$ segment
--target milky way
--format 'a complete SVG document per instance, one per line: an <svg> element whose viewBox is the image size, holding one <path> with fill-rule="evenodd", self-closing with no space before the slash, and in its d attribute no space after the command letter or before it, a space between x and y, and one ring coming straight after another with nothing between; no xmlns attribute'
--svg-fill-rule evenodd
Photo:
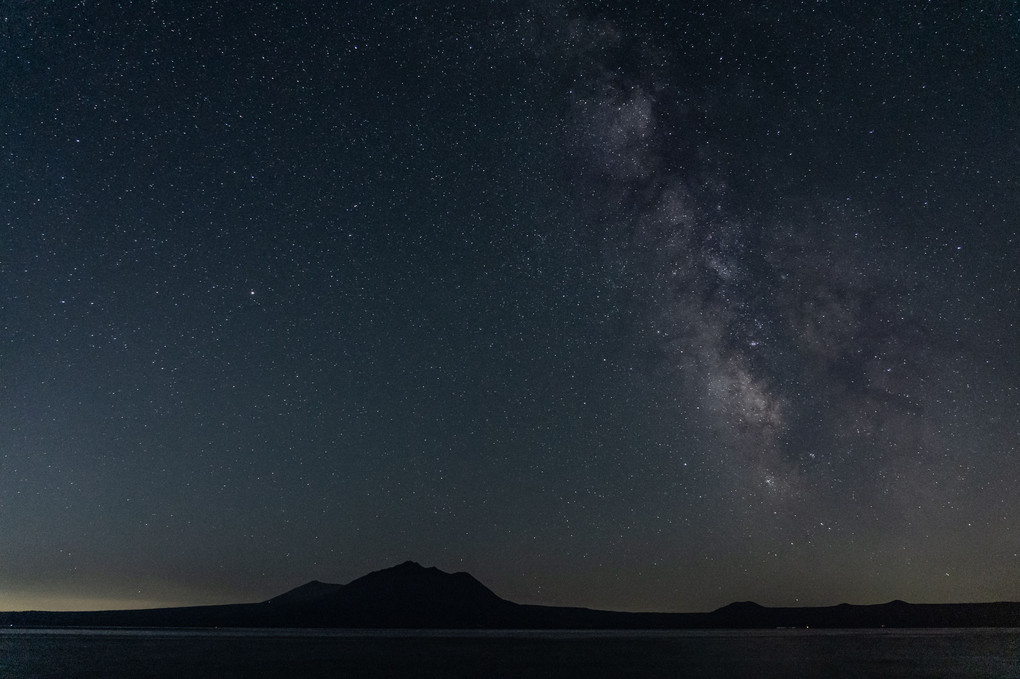
<svg viewBox="0 0 1020 679"><path fill-rule="evenodd" d="M731 148L707 132L719 114L706 94L678 81L684 64L671 63L669 51L605 22L575 23L590 67L573 83L575 141L594 222L600 225L608 262L623 274L642 310L635 323L656 355L655 370L675 388L677 407L686 423L692 407L704 414L703 425L719 443L703 447L730 459L745 483L743 498L780 503L770 522L793 540L812 540L835 525L895 543L902 523L912 527L917 511L937 494L950 514L974 467L972 457L960 447L959 428L983 419L984 401L961 401L957 396L959 369L943 369L961 361L959 337L946 336L944 309L931 309L930 286L947 285L916 256L930 247L931 234L909 234L879 201L861 203L834 191L813 191L797 208L763 209L742 198L729 182L729 172L747 161L746 151ZM960 238L942 247L959 252L968 241Z"/></svg>
<svg viewBox="0 0 1020 679"><path fill-rule="evenodd" d="M827 255L823 244L802 243L800 261L787 256L769 232L782 228L734 212L727 194L725 167L717 167L707 142L699 143L700 113L666 77L645 71L642 81L611 65L601 66L576 103L579 128L579 148L602 209L610 258L641 269L647 309L642 321L661 355L660 369L709 414L715 427L724 432L727 444L742 452L756 481L769 491L793 492L803 452L789 449L789 429L801 426L795 415L801 391L831 400L832 394L817 394L821 382L861 383L865 392L872 391L869 369L887 353L866 343L861 325L874 311L860 308L863 298L884 295L871 287L855 292L850 284L833 283L833 272L819 272L824 278L804 290L795 272ZM839 379L837 364L855 354L861 357Z"/></svg>

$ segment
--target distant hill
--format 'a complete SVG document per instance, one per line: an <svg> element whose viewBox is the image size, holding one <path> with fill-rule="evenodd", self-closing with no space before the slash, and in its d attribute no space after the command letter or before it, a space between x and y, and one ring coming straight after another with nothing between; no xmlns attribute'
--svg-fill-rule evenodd
<svg viewBox="0 0 1020 679"><path fill-rule="evenodd" d="M226 627L508 629L691 629L941 627L1020 627L1020 603L940 604L910 604L899 600L879 605L842 605L828 607L770 608L751 602L738 602L708 613L628 613L575 608L522 605L502 599L467 573L449 573L410 562L371 573L344 585L312 581L261 603L119 611L81 612L22 612L0 613L0 625L10 627Z"/></svg>

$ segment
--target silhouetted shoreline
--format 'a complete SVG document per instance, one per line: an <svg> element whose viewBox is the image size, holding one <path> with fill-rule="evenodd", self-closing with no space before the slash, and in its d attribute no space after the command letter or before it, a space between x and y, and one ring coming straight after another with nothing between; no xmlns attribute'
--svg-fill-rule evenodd
<svg viewBox="0 0 1020 679"><path fill-rule="evenodd" d="M889 628L1020 627L1020 602L941 604L912 604L899 600L877 605L842 604L828 607L766 607L750 602L737 602L707 613L630 613L579 608L524 605L502 599L466 572L450 574L409 561L401 565L368 574L344 586L313 581L261 603L93 612L56 612L34 611L0 613L0 625L7 627L160 627L478 629L660 629Z"/></svg>

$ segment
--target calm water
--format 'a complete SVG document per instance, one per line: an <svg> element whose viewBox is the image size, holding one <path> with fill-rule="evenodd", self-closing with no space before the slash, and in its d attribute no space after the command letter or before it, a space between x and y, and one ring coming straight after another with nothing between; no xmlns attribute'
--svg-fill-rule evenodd
<svg viewBox="0 0 1020 679"><path fill-rule="evenodd" d="M5 630L0 630L0 679L53 678L130 678L389 677L595 677L810 678L1020 678L1020 629L943 630L793 631L557 632L525 631L460 632L449 631L167 630Z"/></svg>

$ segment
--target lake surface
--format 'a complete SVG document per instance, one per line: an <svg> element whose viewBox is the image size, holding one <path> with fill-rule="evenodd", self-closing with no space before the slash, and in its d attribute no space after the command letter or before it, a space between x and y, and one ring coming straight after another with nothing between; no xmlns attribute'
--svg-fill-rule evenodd
<svg viewBox="0 0 1020 679"><path fill-rule="evenodd" d="M71 678L131 678L406 677L584 677L801 678L1020 678L1020 629L689 631L458 631L258 630L0 629L0 679Z"/></svg>

